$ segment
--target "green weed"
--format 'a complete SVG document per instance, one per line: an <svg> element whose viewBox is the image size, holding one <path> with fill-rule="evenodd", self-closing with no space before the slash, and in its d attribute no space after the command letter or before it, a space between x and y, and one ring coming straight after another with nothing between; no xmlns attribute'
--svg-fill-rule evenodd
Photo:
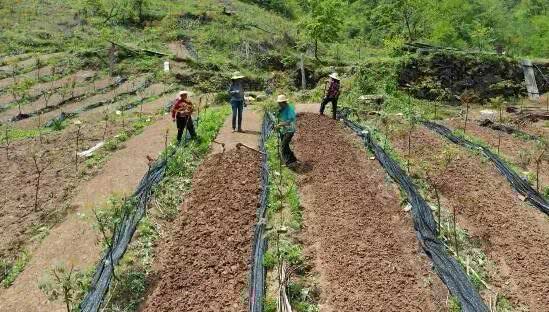
<svg viewBox="0 0 549 312"><path fill-rule="evenodd" d="M1 282L2 287L6 288L10 287L19 275L24 269L30 258L29 254L25 251L22 251L14 263L10 264L3 260L0 266L3 270L3 278Z"/></svg>
<svg viewBox="0 0 549 312"><path fill-rule="evenodd" d="M460 312L462 311L461 306L457 297L453 296L449 298L448 303L448 311L451 312Z"/></svg>

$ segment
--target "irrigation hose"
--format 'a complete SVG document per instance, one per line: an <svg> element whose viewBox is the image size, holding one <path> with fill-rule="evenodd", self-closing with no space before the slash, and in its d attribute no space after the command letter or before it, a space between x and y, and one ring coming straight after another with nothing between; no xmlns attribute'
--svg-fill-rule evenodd
<svg viewBox="0 0 549 312"><path fill-rule="evenodd" d="M257 213L258 222L255 228L252 249L252 263L250 275L249 298L249 312L263 312L263 304L265 296L265 283L266 271L263 264L264 255L267 248L266 231L266 224L265 220L266 214L267 204L269 193L269 169L267 160L266 143L273 130L274 119L268 114L264 115L261 132L259 140L259 145L262 158L261 167L261 185L260 204Z"/></svg>

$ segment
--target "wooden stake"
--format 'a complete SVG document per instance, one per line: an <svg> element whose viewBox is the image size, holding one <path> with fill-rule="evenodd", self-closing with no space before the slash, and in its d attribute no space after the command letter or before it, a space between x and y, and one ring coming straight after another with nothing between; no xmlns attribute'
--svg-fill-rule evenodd
<svg viewBox="0 0 549 312"><path fill-rule="evenodd" d="M459 258L459 246L457 234L456 219L456 208L454 205L453 210L453 228L455 243L455 249L457 258Z"/></svg>
<svg viewBox="0 0 549 312"><path fill-rule="evenodd" d="M80 144L79 139L81 127L80 125L77 125L76 142L75 159L75 166L76 172L75 170L76 176L78 176L78 160L79 142Z"/></svg>

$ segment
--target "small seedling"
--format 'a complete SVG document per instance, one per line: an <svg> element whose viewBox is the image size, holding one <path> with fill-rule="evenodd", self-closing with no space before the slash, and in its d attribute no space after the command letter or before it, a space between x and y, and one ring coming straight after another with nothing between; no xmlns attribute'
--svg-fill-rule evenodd
<svg viewBox="0 0 549 312"><path fill-rule="evenodd" d="M36 177L35 188L34 207L34 211L38 211L39 205L39 196L41 177L44 171L48 168L51 163L49 162L44 163L46 164L41 164L42 160L46 156L47 152L44 152L39 154L37 153L32 153L31 157L33 161L35 169Z"/></svg>
<svg viewBox="0 0 549 312"><path fill-rule="evenodd" d="M460 100L466 107L465 120L463 130L465 135L466 132L469 114L470 105L473 101L474 97L474 92L468 89L467 88L461 96L460 95Z"/></svg>
<svg viewBox="0 0 549 312"><path fill-rule="evenodd" d="M104 116L103 121L105 122L105 126L103 134L103 141L105 141L108 129L109 117L109 115L107 110L104 111Z"/></svg>
<svg viewBox="0 0 549 312"><path fill-rule="evenodd" d="M537 155L535 159L536 167L536 189L539 193L540 189L540 185L539 176L540 166L547 149L547 145L546 147L545 144L541 143L539 144L538 145L538 150Z"/></svg>
<svg viewBox="0 0 549 312"><path fill-rule="evenodd" d="M40 78L40 70L42 66L42 62L40 58L38 56L35 61L35 67L37 71L37 80L40 80L41 76Z"/></svg>
<svg viewBox="0 0 549 312"><path fill-rule="evenodd" d="M38 286L51 302L61 299L65 305L67 312L77 311L80 310L76 306L83 298L85 294L86 281L89 277L85 273L75 270L73 266L69 269L68 269L63 265L58 264L51 270L50 275L47 280L41 281Z"/></svg>
<svg viewBox="0 0 549 312"><path fill-rule="evenodd" d="M80 135L82 124L83 123L79 120L75 120L74 123L75 124L77 128L76 136L76 140L75 159L75 168L76 176L78 176L78 170L79 160L78 155L80 147Z"/></svg>
<svg viewBox="0 0 549 312"><path fill-rule="evenodd" d="M74 75L71 80L70 86L71 94L71 98L74 98L75 96L76 81L76 77Z"/></svg>
<svg viewBox="0 0 549 312"><path fill-rule="evenodd" d="M140 109L139 116L140 120L142 118L143 110L143 105L145 96L143 92L141 91L137 91L136 94L138 98Z"/></svg>
<svg viewBox="0 0 549 312"><path fill-rule="evenodd" d="M440 195L438 189L439 189L436 181L432 178L428 172L426 172L426 177L428 182L432 187L435 194L435 196L437 203L437 233L441 233L441 208Z"/></svg>
<svg viewBox="0 0 549 312"><path fill-rule="evenodd" d="M15 84L17 84L17 74L19 70L19 65L16 63L12 65L12 69L11 76L14 83Z"/></svg>
<svg viewBox="0 0 549 312"><path fill-rule="evenodd" d="M51 87L48 91L44 90L42 92L42 97L44 100L45 104L45 108L47 108L50 100L53 94Z"/></svg>

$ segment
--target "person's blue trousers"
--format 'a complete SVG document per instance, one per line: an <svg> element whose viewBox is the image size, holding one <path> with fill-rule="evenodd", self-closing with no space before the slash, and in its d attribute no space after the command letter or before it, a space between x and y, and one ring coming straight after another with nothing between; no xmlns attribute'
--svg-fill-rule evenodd
<svg viewBox="0 0 549 312"><path fill-rule="evenodd" d="M242 130L242 119L244 104L244 102L240 100L233 100L229 103L231 103L232 111L232 126L233 130Z"/></svg>

